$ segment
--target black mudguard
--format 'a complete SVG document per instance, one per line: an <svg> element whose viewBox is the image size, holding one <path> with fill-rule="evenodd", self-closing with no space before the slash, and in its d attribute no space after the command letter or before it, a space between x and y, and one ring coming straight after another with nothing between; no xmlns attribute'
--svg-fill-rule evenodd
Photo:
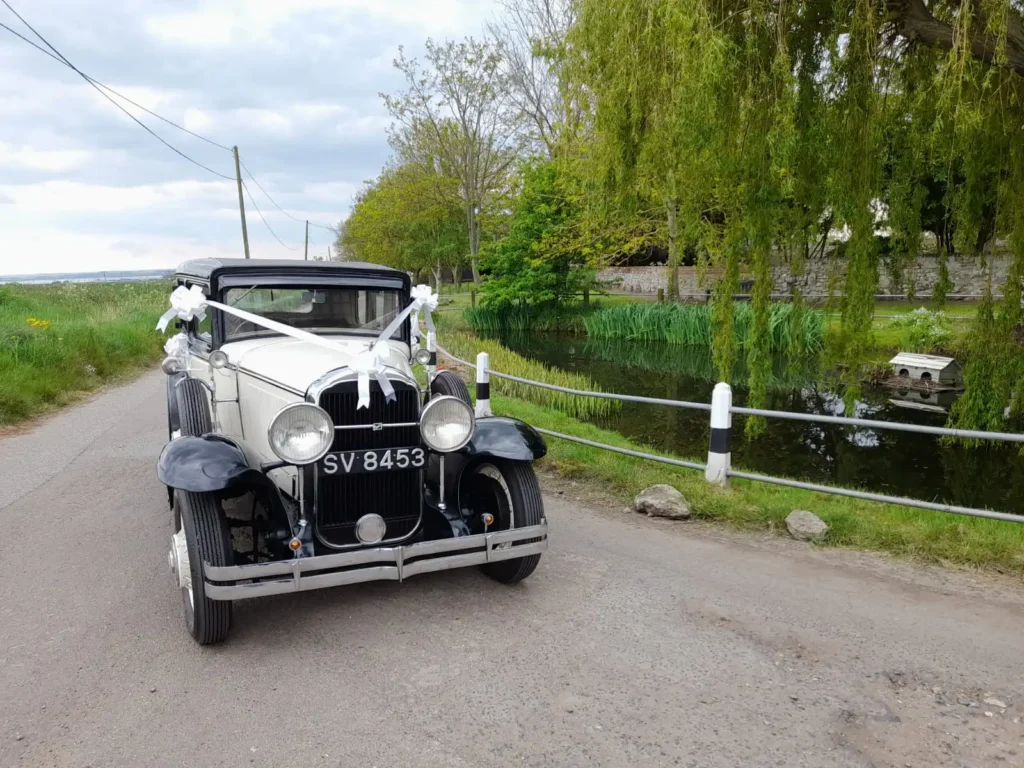
<svg viewBox="0 0 1024 768"><path fill-rule="evenodd" d="M447 454L444 461L445 479L445 500L451 509L458 509L458 491L464 471L471 466L489 458L504 459L514 461L533 461L546 455L546 445L540 435L526 423L507 417L484 417L477 420L474 434L468 445L459 452ZM439 464L436 454L432 454L427 473L427 483L432 493L436 494L439 487Z"/></svg>
<svg viewBox="0 0 1024 768"><path fill-rule="evenodd" d="M241 448L231 440L221 436L212 434L201 437L184 436L171 441L165 446L158 459L157 472L159 479L169 487L195 493L210 492L230 496L240 495L248 491L260 491L275 486L263 472L250 466Z"/></svg>
<svg viewBox="0 0 1024 768"><path fill-rule="evenodd" d="M463 452L470 459L477 457L489 457L520 461L532 461L546 456L546 445L541 436L528 424L508 417L484 417L477 420L474 435Z"/></svg>

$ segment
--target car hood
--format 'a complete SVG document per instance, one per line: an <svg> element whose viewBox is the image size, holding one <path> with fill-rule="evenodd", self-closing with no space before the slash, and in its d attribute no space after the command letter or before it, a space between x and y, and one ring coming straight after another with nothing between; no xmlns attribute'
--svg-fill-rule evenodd
<svg viewBox="0 0 1024 768"><path fill-rule="evenodd" d="M312 383L328 372L347 366L351 357L341 350L335 351L313 343L280 337L273 337L238 341L223 345L222 349L228 356L230 361L244 372L249 372L288 388L304 393ZM409 349L403 342L387 342L387 354L383 360L384 364L397 369L410 376ZM353 355L366 350L368 340L363 338L328 337Z"/></svg>

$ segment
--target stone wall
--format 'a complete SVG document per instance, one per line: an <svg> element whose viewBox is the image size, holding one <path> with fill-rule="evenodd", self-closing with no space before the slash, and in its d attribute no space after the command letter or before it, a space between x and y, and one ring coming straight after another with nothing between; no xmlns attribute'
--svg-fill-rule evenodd
<svg viewBox="0 0 1024 768"><path fill-rule="evenodd" d="M608 267L599 272L598 279L614 290L645 294L656 294L659 289L667 289L667 269L662 266L644 267ZM772 268L776 292L788 294L795 283L805 295L827 295L829 285L829 271L833 266L831 260L808 261L804 274L797 279L790 275L788 266L781 265ZM983 267L979 256L950 256L946 264L954 287L951 294L982 294L985 288L989 267ZM907 269L904 283L912 279L916 296L929 296L939 278L939 264L935 255L920 255ZM707 269L702 282L695 267L679 267L678 272L680 294L682 299L699 300L721 276L721 269ZM1010 259L1003 253L988 257L988 264L992 272L993 290L998 293L1006 278ZM882 267L879 278L879 293L906 293L906 286L898 291L892 287L889 273ZM846 264L842 261L835 263L840 275L840 292ZM743 275L742 280L751 280L751 275Z"/></svg>

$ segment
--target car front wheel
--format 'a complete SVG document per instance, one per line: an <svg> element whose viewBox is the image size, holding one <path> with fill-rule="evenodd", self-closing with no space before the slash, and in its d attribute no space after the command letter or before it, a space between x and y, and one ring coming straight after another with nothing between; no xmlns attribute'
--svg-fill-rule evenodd
<svg viewBox="0 0 1024 768"><path fill-rule="evenodd" d="M219 502L213 494L183 492L175 491L175 533L171 540L170 567L181 591L186 625L193 638L202 646L223 641L229 632L231 620L231 601L215 601L206 597L202 563L207 562L214 566L233 566L230 533Z"/></svg>
<svg viewBox="0 0 1024 768"><path fill-rule="evenodd" d="M467 507L475 514L492 514L495 520L487 531L507 530L539 525L544 517L544 508L538 481L531 465L524 462L494 460L479 464L469 470L469 476L464 480L462 506ZM500 561L481 566L483 572L500 583L514 584L523 580L533 573L540 561L540 553L524 557Z"/></svg>

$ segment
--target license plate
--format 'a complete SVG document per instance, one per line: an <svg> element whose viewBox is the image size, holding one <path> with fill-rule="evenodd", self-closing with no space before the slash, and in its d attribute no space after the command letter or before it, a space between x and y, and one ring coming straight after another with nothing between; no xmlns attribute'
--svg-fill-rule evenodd
<svg viewBox="0 0 1024 768"><path fill-rule="evenodd" d="M344 474L357 474L396 470L416 469L424 467L426 462L426 453L422 447L409 447L332 453L325 456L320 463L320 471L327 475Z"/></svg>

